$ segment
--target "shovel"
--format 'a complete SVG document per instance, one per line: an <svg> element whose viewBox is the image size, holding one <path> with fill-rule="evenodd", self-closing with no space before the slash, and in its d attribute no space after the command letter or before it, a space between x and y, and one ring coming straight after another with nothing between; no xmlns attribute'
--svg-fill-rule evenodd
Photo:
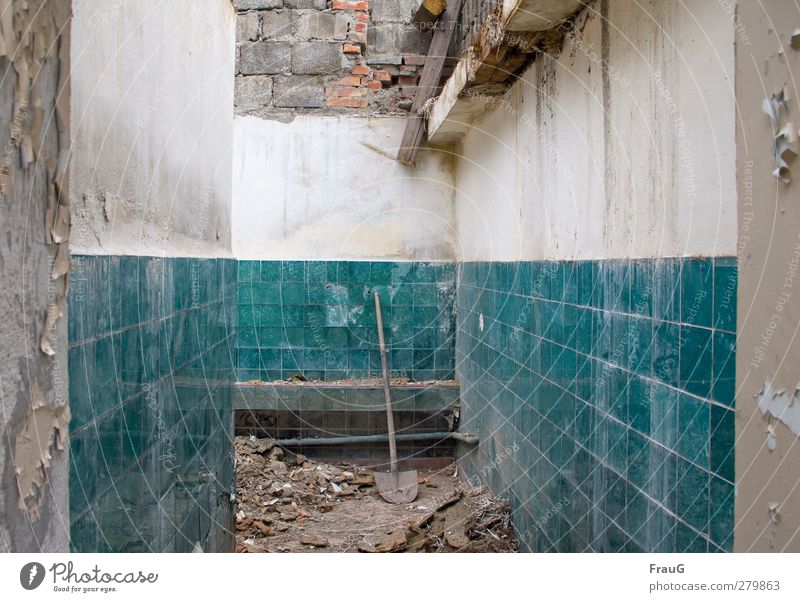
<svg viewBox="0 0 800 602"><path fill-rule="evenodd" d="M375 473L374 478L380 494L386 502L397 504L412 502L418 495L417 470L398 471L394 422L391 401L385 342L379 293L375 290L374 294L379 338L387 419L390 454L390 473Z"/></svg>

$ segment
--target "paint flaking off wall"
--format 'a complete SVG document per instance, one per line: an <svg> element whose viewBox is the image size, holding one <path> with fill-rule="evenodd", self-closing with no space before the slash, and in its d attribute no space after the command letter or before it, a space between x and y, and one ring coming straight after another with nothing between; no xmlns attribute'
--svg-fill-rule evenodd
<svg viewBox="0 0 800 602"><path fill-rule="evenodd" d="M48 468L52 459L53 445L58 450L63 450L67 439L70 411L67 405L50 406L45 403L42 389L36 381L32 381L30 387L31 405L25 417L23 428L17 433L14 450L14 461L19 491L19 508L27 511L31 520L36 521L39 517L39 509L43 501Z"/></svg>
<svg viewBox="0 0 800 602"><path fill-rule="evenodd" d="M800 389L796 389L792 395L788 394L785 389L775 390L773 384L769 380L765 380L763 387L756 397L757 404L763 415L768 414L785 424L791 431L795 435L800 437L800 393Z"/></svg>

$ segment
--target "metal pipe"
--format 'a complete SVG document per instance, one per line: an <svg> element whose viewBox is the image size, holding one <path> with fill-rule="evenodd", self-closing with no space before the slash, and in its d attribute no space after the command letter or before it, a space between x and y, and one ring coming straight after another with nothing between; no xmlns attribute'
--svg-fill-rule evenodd
<svg viewBox="0 0 800 602"><path fill-rule="evenodd" d="M384 443L388 441L388 434L341 437L293 439L277 440L278 445L286 447L333 445L343 445L361 443ZM477 436L469 433L449 432L400 434L395 436L397 441L446 440L451 439L470 445L476 445L480 442Z"/></svg>

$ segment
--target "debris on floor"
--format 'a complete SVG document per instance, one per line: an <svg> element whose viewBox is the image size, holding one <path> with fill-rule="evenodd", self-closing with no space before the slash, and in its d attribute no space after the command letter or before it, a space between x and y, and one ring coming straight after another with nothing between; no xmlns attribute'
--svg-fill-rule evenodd
<svg viewBox="0 0 800 602"><path fill-rule="evenodd" d="M355 465L315 463L302 456L285 453L273 440L239 436L235 441L238 506L236 552L513 552L517 550L507 503L497 499L485 488L473 489L459 481L453 468L419 471L419 497L410 504L390 505L379 497L371 471Z"/></svg>

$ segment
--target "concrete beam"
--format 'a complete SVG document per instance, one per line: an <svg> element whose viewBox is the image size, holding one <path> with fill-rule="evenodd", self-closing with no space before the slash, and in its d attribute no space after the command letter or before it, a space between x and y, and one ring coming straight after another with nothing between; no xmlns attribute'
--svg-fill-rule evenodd
<svg viewBox="0 0 800 602"><path fill-rule="evenodd" d="M430 112L427 124L428 140L430 144L443 146L455 143L464 135L469 127L479 116L487 111L487 106L492 103L492 99L504 93L508 86L504 84L489 84L482 91L480 87L468 87L472 67L475 59L465 57L460 60Z"/></svg>
<svg viewBox="0 0 800 602"><path fill-rule="evenodd" d="M485 112L509 87L515 73L529 60L529 56L542 44L561 35L555 36L551 33L560 22L576 13L585 4L580 0L504 0L499 21L502 34L515 34L495 48L484 41L497 34L489 35L487 26L472 47L460 60L429 113L427 125L428 143L435 145L448 145L455 142L464 135L476 118Z"/></svg>
<svg viewBox="0 0 800 602"><path fill-rule="evenodd" d="M563 20L571 16L584 6L585 2L581 0L503 0L503 22L505 31L514 31L535 32L548 30L554 28Z"/></svg>

